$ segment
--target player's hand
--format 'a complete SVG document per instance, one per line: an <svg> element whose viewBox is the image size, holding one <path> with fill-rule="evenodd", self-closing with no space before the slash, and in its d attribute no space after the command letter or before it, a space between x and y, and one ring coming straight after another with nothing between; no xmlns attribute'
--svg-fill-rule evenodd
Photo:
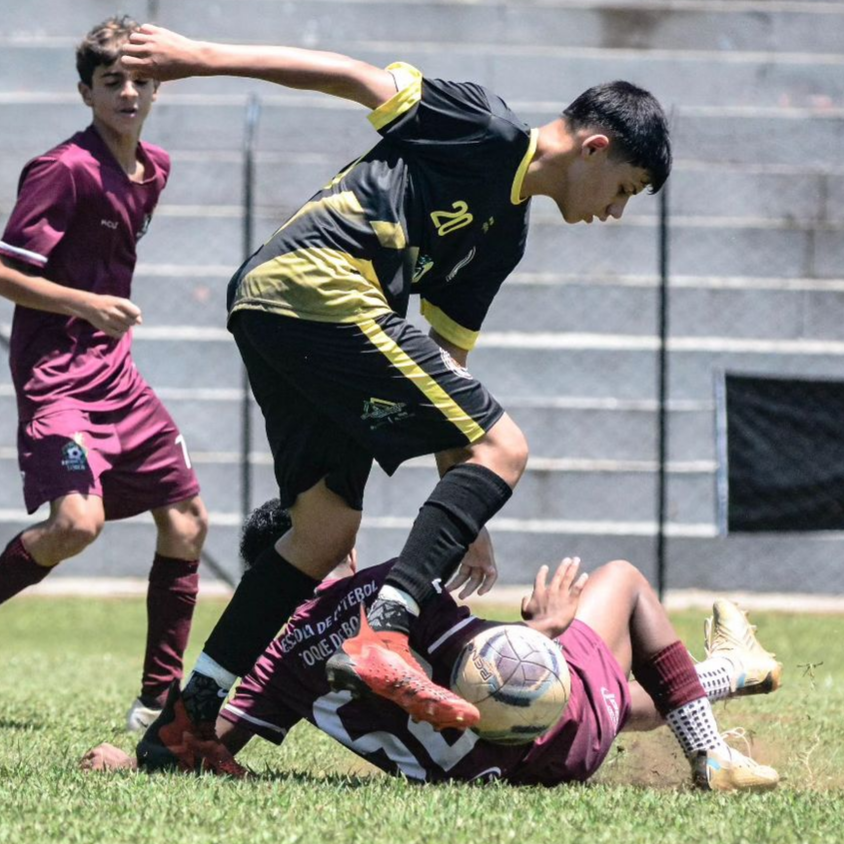
<svg viewBox="0 0 844 844"><path fill-rule="evenodd" d="M491 538L486 528L483 528L475 542L470 546L455 575L449 583L447 589L452 592L463 587L457 596L463 600L477 590L477 595L483 595L490 591L497 579L498 575Z"/></svg>
<svg viewBox="0 0 844 844"><path fill-rule="evenodd" d="M79 763L79 769L89 771L109 771L123 769L136 769L135 760L123 751L108 743L104 743L86 752Z"/></svg>
<svg viewBox="0 0 844 844"><path fill-rule="evenodd" d="M547 584L548 566L543 565L537 573L532 594L522 600L521 611L522 618L531 626L552 638L558 636L568 627L575 616L580 596L587 580L587 573L578 574L580 559L566 557L561 563L549 583Z"/></svg>
<svg viewBox="0 0 844 844"><path fill-rule="evenodd" d="M120 339L133 327L142 323L142 317L141 310L128 299L107 295L94 295L89 299L80 315L96 328L102 331L110 337Z"/></svg>
<svg viewBox="0 0 844 844"><path fill-rule="evenodd" d="M150 24L143 24L138 31L132 33L121 51L120 62L125 69L160 81L177 79L193 76L200 64L201 43L185 37L167 29Z"/></svg>

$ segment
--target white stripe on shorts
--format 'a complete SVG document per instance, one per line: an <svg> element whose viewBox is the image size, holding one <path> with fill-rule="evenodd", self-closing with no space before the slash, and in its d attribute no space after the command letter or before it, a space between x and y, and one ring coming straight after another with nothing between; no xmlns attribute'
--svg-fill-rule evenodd
<svg viewBox="0 0 844 844"><path fill-rule="evenodd" d="M256 718L247 714L237 707L229 703L224 708L235 715L239 718L256 726L268 729L279 734L283 737L286 736L287 730L274 724Z"/></svg>
<svg viewBox="0 0 844 844"><path fill-rule="evenodd" d="M470 615L470 616L458 623L448 630L428 647L428 652L432 653L436 650L450 638L471 622L478 620L476 616Z"/></svg>

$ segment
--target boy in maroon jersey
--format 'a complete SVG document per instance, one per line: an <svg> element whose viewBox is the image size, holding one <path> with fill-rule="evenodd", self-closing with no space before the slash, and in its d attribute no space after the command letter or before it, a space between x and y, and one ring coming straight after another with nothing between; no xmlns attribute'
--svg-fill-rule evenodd
<svg viewBox="0 0 844 844"><path fill-rule="evenodd" d="M26 508L29 514L49 502L50 514L12 539L0 556L0 604L42 579L59 563L83 551L101 532L104 522L151 511L157 528L157 541L148 590L148 634L141 689L126 718L129 729L145 728L158 714L171 681L180 677L197 592L199 556L207 529L207 516L183 438L171 417L137 371L131 357L131 327L141 323L141 311L130 299L137 240L144 234L171 168L166 151L140 141L141 128L157 95L155 82L117 66L118 51L138 25L128 17L109 19L91 30L76 50L80 95L92 112L92 125L27 164L21 175L17 202L0 241L0 294L16 304L11 338L10 361L19 414L18 445Z"/></svg>
<svg viewBox="0 0 844 844"><path fill-rule="evenodd" d="M717 601L707 641L707 660L692 667L657 597L643 576L626 561L615 561L599 568L589 579L577 575L579 560L566 558L549 583L545 566L538 573L532 595L521 604L524 622L559 642L571 671L571 697L560 721L528 746L495 745L469 731L449 730L438 733L426 722L413 722L399 706L375 696L355 700L348 691L331 691L323 665L345 639L357 634L362 607L370 607L395 561L357 572L352 557L344 570L336 571L293 616L281 636L271 644L222 711L216 730L229 751L236 754L255 734L279 745L295 722L307 720L383 770L423 781L502 779L512 783L552 785L588 779L600 767L620 729L652 729L667 720L691 762L694 785L707 790L741 790L774 788L778 774L726 746L710 714L701 718L701 709L709 710L709 701L771 691L779 686L781 667L759 644L743 614L727 601ZM441 594L431 612L423 612L410 637L415 652L431 669L434 680L447 685L455 659L471 638L497 622L485 621ZM243 534L242 554L247 564L287 528L285 514L269 502L252 515ZM109 745L101 745L84 756L82 767L97 769L135 766L127 755ZM185 719L182 703L176 702L171 727ZM627 681L632 666L640 682ZM151 767L139 752L141 767Z"/></svg>

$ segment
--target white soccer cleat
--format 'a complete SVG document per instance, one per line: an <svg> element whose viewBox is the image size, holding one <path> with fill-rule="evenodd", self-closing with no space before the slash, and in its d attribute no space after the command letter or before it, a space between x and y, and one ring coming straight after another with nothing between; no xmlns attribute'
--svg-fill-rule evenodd
<svg viewBox="0 0 844 844"><path fill-rule="evenodd" d="M729 661L733 668L731 679L731 696L771 693L781 686L782 665L774 658L774 654L765 650L756 639L754 626L748 622L746 614L733 603L720 598L713 606L713 616L704 622L706 658L724 658Z"/></svg>
<svg viewBox="0 0 844 844"><path fill-rule="evenodd" d="M725 750L700 751L691 761L694 786L702 790L727 792L742 791L763 791L775 788L779 781L779 775L773 768L760 764L731 747L724 745Z"/></svg>
<svg viewBox="0 0 844 844"><path fill-rule="evenodd" d="M136 698L127 713L126 718L126 731L131 733L138 732L144 732L157 718L161 713L161 708L152 708L145 706L139 698Z"/></svg>

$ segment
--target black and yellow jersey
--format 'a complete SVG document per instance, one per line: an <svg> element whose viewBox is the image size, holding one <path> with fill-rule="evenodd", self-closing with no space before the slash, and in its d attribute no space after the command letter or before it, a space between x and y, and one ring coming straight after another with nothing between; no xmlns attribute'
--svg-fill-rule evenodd
<svg viewBox="0 0 844 844"><path fill-rule="evenodd" d="M399 62L387 68L396 77L398 93L368 116L382 139L374 148L345 168L289 219L239 270L229 289L231 312L249 308L318 322L359 323L392 311L404 317L411 292L421 295L423 314L439 334L460 348L471 349L496 291L524 254L530 202L521 198L522 181L536 148L536 132L520 121L501 99L478 84L425 79L414 67Z"/></svg>

